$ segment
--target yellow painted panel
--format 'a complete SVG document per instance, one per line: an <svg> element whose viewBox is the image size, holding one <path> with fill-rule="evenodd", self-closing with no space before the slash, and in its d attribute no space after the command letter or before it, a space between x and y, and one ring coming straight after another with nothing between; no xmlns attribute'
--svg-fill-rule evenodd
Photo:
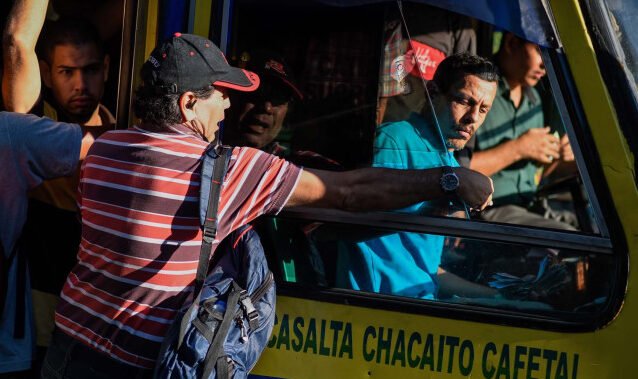
<svg viewBox="0 0 638 379"><path fill-rule="evenodd" d="M193 33L198 35L203 36L208 38L210 33L210 24L212 4L212 0L197 0L195 6L195 11Z"/></svg>
<svg viewBox="0 0 638 379"><path fill-rule="evenodd" d="M147 17L146 29L145 42L144 57L148 57L151 53L157 42L158 17L159 13L159 0L148 0Z"/></svg>
<svg viewBox="0 0 638 379"><path fill-rule="evenodd" d="M577 0L553 0L551 4L569 65L573 75L596 146L600 156L604 174L611 193L615 209L621 221L629 251L629 259L638 252L638 191L635 184L635 171L633 156L622 133L611 101L596 60L596 56ZM626 364L633 360L638 349L638 324L634 321L638 315L638 305L635 297L628 296L636 292L636 282L630 274L627 285L627 295L621 312L610 326L602 331L603 344L622 347L617 349L606 349L602 354L613 350L615 359ZM607 377L623 377L622 370L623 364L619 364L618 376Z"/></svg>
<svg viewBox="0 0 638 379"><path fill-rule="evenodd" d="M273 377L296 378L476 378L552 378L579 379L622 378L612 374L617 361L608 360L610 355L602 353L611 347L595 343L596 333L559 333L468 322L326 303L287 297L278 297L277 320L269 345L253 373Z"/></svg>

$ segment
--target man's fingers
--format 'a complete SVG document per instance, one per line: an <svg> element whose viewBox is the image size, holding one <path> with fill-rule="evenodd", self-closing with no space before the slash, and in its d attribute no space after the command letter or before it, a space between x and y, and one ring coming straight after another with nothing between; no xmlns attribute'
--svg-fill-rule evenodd
<svg viewBox="0 0 638 379"><path fill-rule="evenodd" d="M480 211L482 211L488 206L489 206L493 205L492 196L491 194L490 194L483 204L481 204L474 209L476 209Z"/></svg>

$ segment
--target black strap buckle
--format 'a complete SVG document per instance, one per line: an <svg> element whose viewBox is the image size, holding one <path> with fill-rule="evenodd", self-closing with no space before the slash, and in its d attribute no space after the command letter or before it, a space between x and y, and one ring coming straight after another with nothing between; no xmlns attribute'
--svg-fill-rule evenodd
<svg viewBox="0 0 638 379"><path fill-rule="evenodd" d="M204 227L203 234L203 241L208 242L206 243L212 244L216 235L216 231L217 231L216 227Z"/></svg>
<svg viewBox="0 0 638 379"><path fill-rule="evenodd" d="M251 300L250 295L249 297L247 293L244 289L240 295L240 302L242 309L248 320L251 330L256 330L259 325L259 315Z"/></svg>

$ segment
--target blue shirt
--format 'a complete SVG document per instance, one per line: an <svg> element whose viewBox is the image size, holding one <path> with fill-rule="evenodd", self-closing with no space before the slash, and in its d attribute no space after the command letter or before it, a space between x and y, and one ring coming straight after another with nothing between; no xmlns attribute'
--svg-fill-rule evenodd
<svg viewBox="0 0 638 379"><path fill-rule="evenodd" d="M7 257L14 248L25 221L27 212L27 191L37 186L45 179L74 174L78 162L82 135L80 127L76 125L57 122L36 116L4 112L0 112L0 238ZM15 258L8 274L8 288L6 306L0 318L0 373L25 370L30 368L35 343L34 338L29 283L26 275L25 308L26 321L24 338L14 340L17 270Z"/></svg>
<svg viewBox="0 0 638 379"><path fill-rule="evenodd" d="M347 248L340 246L337 273L337 285L344 288L426 299L433 299L438 289L436 277L441 258L444 236L415 233L399 232L360 242ZM459 166L453 156L443 145L441 137L434 127L429 125L421 115L413 113L407 120L379 125L375 141L373 166L398 169L424 169L443 166ZM428 202L422 202L398 211L414 214L427 214L430 207Z"/></svg>

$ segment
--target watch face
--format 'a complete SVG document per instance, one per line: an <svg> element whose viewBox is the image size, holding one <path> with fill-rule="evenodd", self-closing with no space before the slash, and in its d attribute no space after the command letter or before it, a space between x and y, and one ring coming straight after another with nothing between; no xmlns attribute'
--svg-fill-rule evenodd
<svg viewBox="0 0 638 379"><path fill-rule="evenodd" d="M454 191L458 188L459 184L459 180L457 176L453 173L448 173L450 174L446 174L441 177L441 185L444 191L446 192L450 192Z"/></svg>

